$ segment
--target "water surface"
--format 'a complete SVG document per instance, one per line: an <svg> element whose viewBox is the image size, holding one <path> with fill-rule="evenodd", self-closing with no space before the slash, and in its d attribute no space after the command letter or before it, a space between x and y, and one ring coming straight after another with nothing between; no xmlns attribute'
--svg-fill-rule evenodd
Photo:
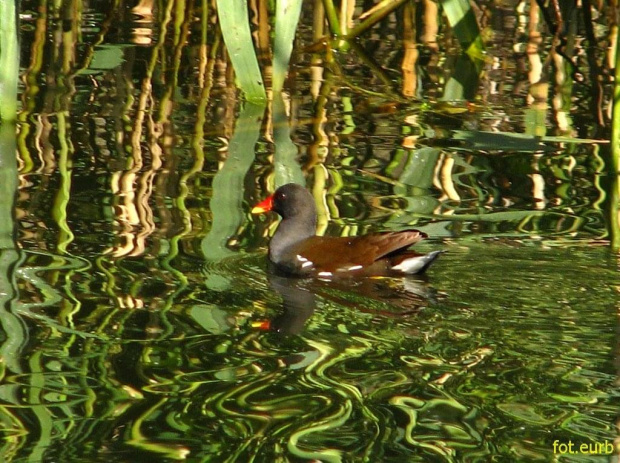
<svg viewBox="0 0 620 463"><path fill-rule="evenodd" d="M611 81L601 76L601 100L594 99L595 73L584 73L580 81L567 79L569 49L552 57L549 33L537 50L552 84L542 99L531 76L536 56L525 53L527 5L495 4L487 11L488 59L468 101L443 98L461 54L446 31L435 44L419 41L415 95L404 97L402 24L393 16L348 51L339 49L330 63L326 49L312 49L311 10L304 12L288 91L266 109L242 103L215 26L201 36L199 6L175 10L177 24L130 13L132 9L92 5L60 11L26 1L22 3L22 114L13 151L2 152L3 175L1 280L0 387L3 461L491 461L549 461L562 443L610 445L619 438L618 256L609 251L609 218L613 210L611 180L607 174L609 120L596 115L610 103ZM250 216L251 206L285 181L304 181L319 204L319 233L346 236L387 229L419 228L430 236L418 249L446 251L425 277L329 282L277 278L266 271L265 250L277 218ZM578 43L573 59L582 68L589 48ZM606 457L577 454L561 456L563 462ZM603 42L607 25L602 17L597 37Z"/></svg>

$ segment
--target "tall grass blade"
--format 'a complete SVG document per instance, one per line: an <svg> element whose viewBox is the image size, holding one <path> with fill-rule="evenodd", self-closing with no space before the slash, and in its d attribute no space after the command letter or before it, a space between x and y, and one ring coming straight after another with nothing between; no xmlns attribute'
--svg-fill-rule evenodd
<svg viewBox="0 0 620 463"><path fill-rule="evenodd" d="M471 57L479 60L483 59L484 47L479 28L475 15L468 0L442 0L441 4L450 25L457 39L460 43L466 53Z"/></svg>
<svg viewBox="0 0 620 463"><path fill-rule="evenodd" d="M287 72L293 47L297 26L301 12L302 0L278 0L276 6L275 29L273 64L273 91L274 95L281 92Z"/></svg>
<svg viewBox="0 0 620 463"><path fill-rule="evenodd" d="M15 121L17 116L17 93L19 69L19 57L17 28L16 9L17 2L14 0L0 0L0 113L0 122L6 122Z"/></svg>
<svg viewBox="0 0 620 463"><path fill-rule="evenodd" d="M243 0L217 0L217 12L225 44L237 78L238 84L249 102L260 102L266 100L266 94L262 77L258 63L250 29L247 7L247 2Z"/></svg>

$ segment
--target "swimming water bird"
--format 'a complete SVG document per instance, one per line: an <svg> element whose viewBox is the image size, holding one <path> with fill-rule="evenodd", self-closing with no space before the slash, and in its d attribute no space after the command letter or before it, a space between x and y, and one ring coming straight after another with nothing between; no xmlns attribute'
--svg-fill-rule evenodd
<svg viewBox="0 0 620 463"><path fill-rule="evenodd" d="M269 260L277 271L286 275L304 277L316 277L326 279L360 276L411 275L424 273L442 251L436 251L426 254L419 254L407 248L427 237L425 233L412 229L408 230L376 233L354 237L316 236L317 208L311 193L302 186L290 183L278 188L273 195L256 205L252 210L253 214L264 213L272 210L281 216L282 220L269 244Z"/></svg>

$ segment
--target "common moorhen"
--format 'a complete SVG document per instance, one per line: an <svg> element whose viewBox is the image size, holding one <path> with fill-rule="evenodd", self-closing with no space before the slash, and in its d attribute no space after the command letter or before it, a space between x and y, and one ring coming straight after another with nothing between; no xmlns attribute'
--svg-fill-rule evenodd
<svg viewBox="0 0 620 463"><path fill-rule="evenodd" d="M251 210L254 214L274 211L281 216L282 220L269 244L269 260L280 273L293 276L314 277L329 279L338 277L419 274L423 273L442 251L435 251L425 255L409 251L408 247L427 237L425 233L415 230L376 233L355 237L340 237L316 236L317 209L311 193L300 185L290 183L278 188L274 194L258 204Z"/></svg>

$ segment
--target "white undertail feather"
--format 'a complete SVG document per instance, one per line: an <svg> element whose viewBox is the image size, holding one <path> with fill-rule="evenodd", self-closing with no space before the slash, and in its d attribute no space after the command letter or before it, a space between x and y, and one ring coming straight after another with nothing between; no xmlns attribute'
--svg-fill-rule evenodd
<svg viewBox="0 0 620 463"><path fill-rule="evenodd" d="M409 258L404 260L400 263L392 268L392 270L401 272L407 274L416 274L423 273L428 267L438 256L442 251L433 251L433 252L423 255Z"/></svg>

